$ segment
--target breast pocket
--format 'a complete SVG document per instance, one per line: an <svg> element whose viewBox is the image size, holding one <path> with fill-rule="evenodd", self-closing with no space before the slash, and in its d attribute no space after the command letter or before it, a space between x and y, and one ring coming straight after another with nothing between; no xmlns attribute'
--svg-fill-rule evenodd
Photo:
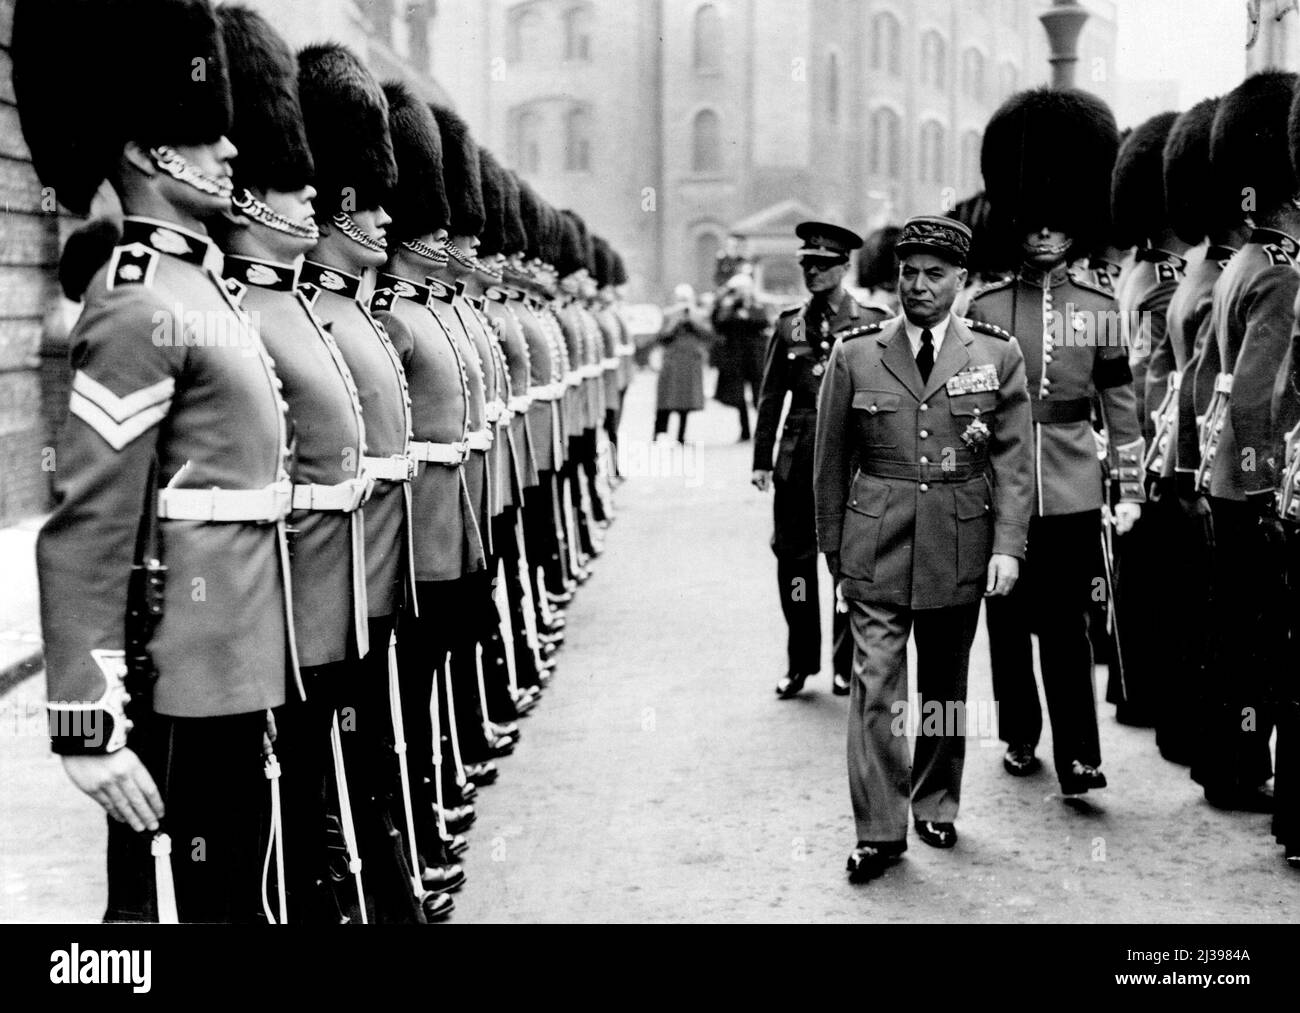
<svg viewBox="0 0 1300 1013"><path fill-rule="evenodd" d="M840 552L842 572L846 577L859 580L873 580L883 517L890 489L887 483L860 475L851 489L842 526Z"/></svg>
<svg viewBox="0 0 1300 1013"><path fill-rule="evenodd" d="M959 584L979 583L985 580L992 547L993 521L991 488L986 478L958 485L954 490L955 510L957 521L957 580Z"/></svg>
<svg viewBox="0 0 1300 1013"><path fill-rule="evenodd" d="M956 416L967 416L974 417L991 415L996 411L998 397L997 392L980 392L949 396L949 405L951 413Z"/></svg>
<svg viewBox="0 0 1300 1013"><path fill-rule="evenodd" d="M888 449L898 446L898 414L901 396L895 392L866 389L855 390L852 405L855 412L864 447L870 449Z"/></svg>

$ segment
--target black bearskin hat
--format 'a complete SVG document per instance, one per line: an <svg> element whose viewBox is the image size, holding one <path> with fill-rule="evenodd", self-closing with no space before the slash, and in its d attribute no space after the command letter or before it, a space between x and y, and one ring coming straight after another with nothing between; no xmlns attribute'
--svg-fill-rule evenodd
<svg viewBox="0 0 1300 1013"><path fill-rule="evenodd" d="M520 183L517 177L511 170L501 167L501 178L505 200L503 208L504 216L504 240L503 251L508 255L525 252L528 244L528 233L522 216Z"/></svg>
<svg viewBox="0 0 1300 1013"><path fill-rule="evenodd" d="M566 210L558 213L560 232L557 248L557 256L553 262L562 278L589 267L589 242L585 227L574 212Z"/></svg>
<svg viewBox="0 0 1300 1013"><path fill-rule="evenodd" d="M12 41L13 81L22 129L38 176L45 185L53 187L58 201L77 214L86 214L98 186L115 172L124 144L133 140L145 146L211 144L230 130L231 102L224 50L216 16L208 0L19 0L15 11Z"/></svg>
<svg viewBox="0 0 1300 1013"><path fill-rule="evenodd" d="M1121 145L1112 175L1111 209L1114 244L1121 249L1155 242L1169 226L1169 218L1166 208L1163 153L1168 136L1178 114L1170 110L1152 117L1136 127Z"/></svg>
<svg viewBox="0 0 1300 1013"><path fill-rule="evenodd" d="M444 187L450 204L451 214L448 228L452 236L477 236L483 231L485 220L484 202L478 148L465 121L450 109L432 104L431 108L441 133Z"/></svg>
<svg viewBox="0 0 1300 1013"><path fill-rule="evenodd" d="M972 232L971 248L967 260L967 269L972 275L989 276L1015 271L1021 258L1019 251L1020 244L1005 227L1000 230L985 192L981 191L971 197L957 203L950 212L950 216L966 225Z"/></svg>
<svg viewBox="0 0 1300 1013"><path fill-rule="evenodd" d="M859 287L868 289L896 286L898 275L898 261L895 249L901 229L894 224L876 230L867 236L859 253L857 266Z"/></svg>
<svg viewBox="0 0 1300 1013"><path fill-rule="evenodd" d="M1104 241L1109 229L1110 181L1119 143L1115 119L1109 107L1100 98L1080 90L1039 88L1014 94L996 111L985 130L981 152L981 167L992 212L999 225L1018 235L1045 226L1065 232L1075 240L1076 251L1082 252Z"/></svg>
<svg viewBox="0 0 1300 1013"><path fill-rule="evenodd" d="M1221 99L1212 125L1210 153L1213 178L1224 199L1235 201L1239 220L1257 213L1269 214L1297 192L1296 172L1291 160L1288 127L1297 78L1295 74L1271 70L1255 74Z"/></svg>
<svg viewBox="0 0 1300 1013"><path fill-rule="evenodd" d="M527 182L517 177L519 186L520 206L520 218L526 234L525 255L529 260L538 260L545 259L546 247L548 237L544 216L542 200Z"/></svg>
<svg viewBox="0 0 1300 1013"><path fill-rule="evenodd" d="M480 148L479 154L485 222L480 239L479 256L496 256L504 250L506 205L508 200L507 189L503 171L493 155L485 148Z"/></svg>
<svg viewBox="0 0 1300 1013"><path fill-rule="evenodd" d="M397 180L397 169L389 127L388 103L378 82L350 49L336 44L310 46L298 53L299 91L303 118L315 165L315 186L318 192L314 205L319 218L326 221L341 210L348 212L371 211L385 204Z"/></svg>
<svg viewBox="0 0 1300 1013"><path fill-rule="evenodd" d="M618 288L628 283L628 276L624 262L621 255L616 251L612 251L613 257L613 261L610 278L610 284Z"/></svg>
<svg viewBox="0 0 1300 1013"><path fill-rule="evenodd" d="M451 214L443 184L443 155L438 127L428 107L401 82L384 84L383 91L389 106L389 121L394 153L398 169L398 179L391 196L388 210L394 220L389 232L399 242L426 236L448 225Z"/></svg>
<svg viewBox="0 0 1300 1013"><path fill-rule="evenodd" d="M297 65L288 46L260 14L240 5L219 7L218 16L228 60L234 115L230 137L240 152L234 163L234 184L255 191L295 192L306 186L313 177L313 166L299 102Z"/></svg>
<svg viewBox="0 0 1300 1013"><path fill-rule="evenodd" d="M592 242L593 249L591 274L599 288L604 288L611 284L613 260L613 252L607 241L603 237L592 235Z"/></svg>
<svg viewBox="0 0 1300 1013"><path fill-rule="evenodd" d="M1236 204L1219 199L1217 208L1210 205L1217 192L1210 179L1210 139L1213 122L1220 100L1216 97L1203 100L1179 116L1170 131L1163 152L1163 166L1166 206L1171 226L1182 241L1194 246L1211 234L1216 234L1231 226L1235 215Z"/></svg>

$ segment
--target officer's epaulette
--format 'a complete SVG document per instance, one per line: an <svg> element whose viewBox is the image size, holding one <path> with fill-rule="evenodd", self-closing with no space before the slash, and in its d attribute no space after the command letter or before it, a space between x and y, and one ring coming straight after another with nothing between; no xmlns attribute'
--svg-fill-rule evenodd
<svg viewBox="0 0 1300 1013"><path fill-rule="evenodd" d="M141 242L114 247L109 263L106 282L108 290L125 285L141 285L151 288L161 254Z"/></svg>
<svg viewBox="0 0 1300 1013"><path fill-rule="evenodd" d="M846 341L858 337L882 332L890 321L886 320L864 324L838 332L835 336L838 340Z"/></svg>
<svg viewBox="0 0 1300 1013"><path fill-rule="evenodd" d="M1270 243L1263 246L1264 251L1271 265L1276 266L1295 266L1296 260L1283 246L1279 244Z"/></svg>
<svg viewBox="0 0 1300 1013"><path fill-rule="evenodd" d="M1004 278L988 282L982 285L971 294L969 302L972 302L987 294L1003 289L1011 285L1015 280L1014 275Z"/></svg>
<svg viewBox="0 0 1300 1013"><path fill-rule="evenodd" d="M1079 287L1113 300L1115 296L1114 291L1106 288L1082 270L1073 268L1068 270L1068 276L1071 282Z"/></svg>
<svg viewBox="0 0 1300 1013"><path fill-rule="evenodd" d="M967 318L961 318L968 329L1003 340L1012 340L1014 336L1003 328L989 322Z"/></svg>

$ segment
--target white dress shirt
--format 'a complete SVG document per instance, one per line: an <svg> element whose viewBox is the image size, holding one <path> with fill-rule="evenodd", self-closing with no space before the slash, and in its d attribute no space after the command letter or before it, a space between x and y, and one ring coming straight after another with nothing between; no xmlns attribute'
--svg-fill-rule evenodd
<svg viewBox="0 0 1300 1013"><path fill-rule="evenodd" d="M918 356L922 346L922 335L924 328L915 324L904 315L905 326L914 359ZM940 349L952 315L948 314L937 324L929 328L932 334L934 358L938 360Z"/></svg>

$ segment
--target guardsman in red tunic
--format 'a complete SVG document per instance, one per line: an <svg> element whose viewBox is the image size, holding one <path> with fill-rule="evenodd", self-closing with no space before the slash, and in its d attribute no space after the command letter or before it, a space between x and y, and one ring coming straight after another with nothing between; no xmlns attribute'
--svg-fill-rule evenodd
<svg viewBox="0 0 1300 1013"><path fill-rule="evenodd" d="M1174 358L1166 322L1169 304L1187 268L1186 246L1173 231L1166 208L1164 180L1164 146L1177 115L1167 111L1137 126L1121 146L1112 178L1112 217L1114 234L1120 245L1134 247L1134 263L1119 301L1121 335L1128 348L1143 436L1147 447L1146 461L1151 502L1133 529L1119 542L1115 594L1120 658L1112 667L1108 700L1116 704L1116 720L1128 725L1153 726L1162 702L1160 687L1169 682L1178 663L1166 632L1172 619L1171 570L1172 533L1179 513L1175 498L1164 499L1154 487L1151 465L1160 453L1155 417L1164 415ZM1168 432L1159 434L1168 442Z"/></svg>
<svg viewBox="0 0 1300 1013"><path fill-rule="evenodd" d="M298 56L300 102L315 167L315 215L322 236L300 268L298 286L336 344L354 379L365 422L364 476L373 486L364 507L366 590L370 649L357 676L342 691L342 699L357 717L346 740L345 758L356 789L367 792L367 803L388 812L388 824L406 827L401 784L393 784L395 729L391 719L390 650L399 611L414 602L414 561L411 507L410 398L400 352L366 306L375 271L386 262L385 227L392 222L382 205L397 179L385 101L378 83L349 49L331 44L305 48ZM376 893L376 921L409 921L412 891L402 880L378 879L379 863L370 856L393 846L387 838L367 851L367 837L360 840L366 886ZM421 887L422 911L428 920L445 919L455 905L450 896ZM453 868L435 886L445 890L460 878ZM409 852L409 836L402 834L403 852Z"/></svg>
<svg viewBox="0 0 1300 1013"><path fill-rule="evenodd" d="M1214 286L1245 237L1245 226L1238 221L1238 202L1216 195L1210 184L1210 135L1218 100L1208 98L1177 118L1164 149L1165 204L1171 225L1183 242L1198 247L1200 257L1190 258L1187 271L1171 298L1167 313L1168 345L1174 359L1163 410L1156 422L1155 441L1147 456L1148 482L1154 481L1160 498L1178 506L1177 515L1167 520L1172 532L1167 558L1169 609L1161 631L1175 656L1160 687L1155 740L1164 758L1189 765L1194 754L1198 697L1203 691L1213 613L1210 607L1208 503L1193 492L1193 480L1199 456L1195 403L1197 364L1207 349L1217 349L1210 311Z"/></svg>
<svg viewBox="0 0 1300 1013"><path fill-rule="evenodd" d="M261 808L268 794L263 752L268 711L302 695L292 655L292 619L285 526L289 505L287 427L273 360L221 278L222 257L206 226L229 208L231 195L230 91L218 26L207 0L172 0L121 5L24 0L16 6L13 38L14 86L23 129L38 174L70 210L84 215L106 175L126 212L122 235L109 260L89 280L82 314L71 334L71 401L57 450L56 509L38 537L37 553L52 743L72 781L109 813L107 920L254 921L262 859Z"/></svg>
<svg viewBox="0 0 1300 1013"><path fill-rule="evenodd" d="M787 671L775 687L778 697L789 700L801 691L807 678L820 670L822 637L815 520L812 491L812 465L818 394L837 332L888 317L886 309L861 306L842 286L852 251L861 247L863 241L853 232L834 225L806 221L795 230L803 244L799 256L810 298L806 303L786 309L778 319L767 349L754 433L753 484L761 491L773 488L774 531L771 546L777 560L777 581L782 610L787 624ZM833 693L847 696L851 687L852 643L848 628L848 614L833 606ZM777 433L787 392L791 399L778 444Z"/></svg>
<svg viewBox="0 0 1300 1013"><path fill-rule="evenodd" d="M473 807L461 807L475 795L453 748L451 756L443 755L440 732L448 733L454 747L456 726L451 716L460 698L447 692L447 659L458 632L455 621L465 595L465 577L484 568L484 549L464 476L470 416L470 382L458 345L430 308L435 296L425 277L444 260L442 225L449 215L442 183L440 134L426 105L399 82L383 86L399 178L390 198L389 259L377 278L369 306L402 356L411 398L413 436L409 449L415 464L412 499L417 608L405 611L398 620L398 650L402 711L415 804L416 836L428 886L437 886L447 861L442 829L454 834L472 821ZM436 819L435 795L442 805L444 820ZM430 723L436 713L439 729Z"/></svg>
<svg viewBox="0 0 1300 1013"><path fill-rule="evenodd" d="M964 716L970 651L983 598L991 602L1013 591L1025 553L1033 490L1030 418L1023 357L1015 340L1000 328L952 317L951 305L964 284L971 232L956 220L921 215L905 224L897 245L903 318L845 329L835 343L823 380L817 419L814 472L817 540L848 603L854 644L848 740L849 776L858 843L847 863L851 881L869 880L905 851L909 808L921 840L937 849L954 846L967 732ZM908 715L907 647L915 635L921 713ZM915 758L908 746L915 732Z"/></svg>
<svg viewBox="0 0 1300 1013"><path fill-rule="evenodd" d="M1211 134L1211 163L1224 195L1250 195L1243 218L1253 227L1246 242L1228 264L1215 287L1211 312L1218 353L1215 394L1202 427L1202 454L1196 481L1209 498L1214 528L1212 575L1215 613L1209 677L1192 777L1204 788L1207 801L1219 808L1271 812L1274 799L1267 784L1273 773L1269 742L1273 730L1276 681L1285 662L1282 556L1272 535L1278 474L1271 408L1274 387L1287 352L1300 280L1300 212L1295 204L1300 188L1291 159L1286 129L1297 76L1270 70L1250 77L1220 101Z"/></svg>
<svg viewBox="0 0 1300 1013"><path fill-rule="evenodd" d="M1091 247L1099 223L1107 223L1111 176L1119 139L1110 109L1085 92L1036 89L1013 96L994 115L983 138L982 167L993 212L1021 240L1024 262L1015 278L986 287L971 300L969 315L1013 333L1023 348L1033 422L1035 498L1025 573L1012 596L990 600L987 611L994 687L1001 735L1008 747L1003 766L1019 777L1037 768L1034 752L1042 724L1032 658L1031 632L1038 634L1043 683L1051 721L1055 770L1064 795L1103 787L1088 613L1102 570L1103 479L1092 422L1093 400L1097 399L1120 481L1120 502L1115 508L1115 528L1122 536L1141 513L1143 442L1139 429L1132 376L1114 299L1082 273L1069 268L1072 250Z"/></svg>

